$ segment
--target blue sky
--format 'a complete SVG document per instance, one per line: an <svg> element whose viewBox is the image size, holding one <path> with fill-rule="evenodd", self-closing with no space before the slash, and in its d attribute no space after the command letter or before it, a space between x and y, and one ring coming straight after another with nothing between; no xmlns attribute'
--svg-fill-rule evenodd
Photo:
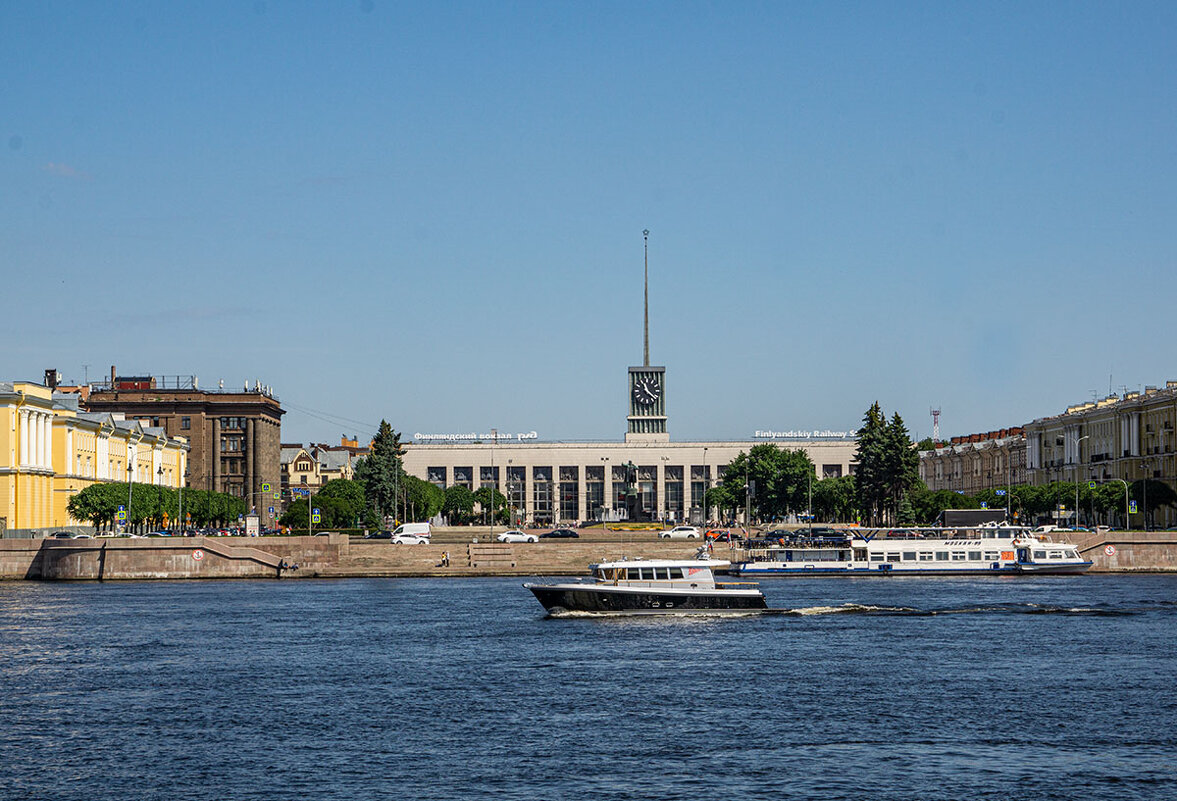
<svg viewBox="0 0 1177 801"><path fill-rule="evenodd" d="M538 431L542 439L620 439L625 429L627 367L642 357L642 230L649 228L651 363L667 366L669 429L674 440L745 438L758 429L852 429L873 401L904 417L913 433L930 434L929 407L941 407L944 436L1017 425L1109 391L1175 380L1173 299L1177 294L1177 6L1170 3L500 3L266 2L3 3L0 18L0 253L8 303L0 378L38 380L48 366L74 381L107 373L197 375L204 386L270 383L286 408L284 441L335 441L340 433L368 435L382 417L404 432Z"/></svg>

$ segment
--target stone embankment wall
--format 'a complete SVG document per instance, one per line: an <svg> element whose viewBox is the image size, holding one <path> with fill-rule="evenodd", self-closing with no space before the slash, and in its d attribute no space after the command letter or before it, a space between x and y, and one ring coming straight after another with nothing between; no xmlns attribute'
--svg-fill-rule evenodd
<svg viewBox="0 0 1177 801"><path fill-rule="evenodd" d="M342 534L308 537L269 538L29 539L0 539L0 579L96 580L228 578L282 578L394 576L583 575L591 563L627 558L689 558L699 549L699 541L657 541L650 535L587 534L583 539L521 544L474 543L466 530L437 533L430 545L394 545L386 541L353 540ZM1140 572L1177 571L1177 532L1105 532L1075 542L1097 572ZM730 559L733 552L721 545L713 551L716 558Z"/></svg>
<svg viewBox="0 0 1177 801"><path fill-rule="evenodd" d="M1089 535L1085 540L1073 540L1078 546L1082 555L1093 562L1091 572L1166 572L1177 571L1177 532L1108 532Z"/></svg>

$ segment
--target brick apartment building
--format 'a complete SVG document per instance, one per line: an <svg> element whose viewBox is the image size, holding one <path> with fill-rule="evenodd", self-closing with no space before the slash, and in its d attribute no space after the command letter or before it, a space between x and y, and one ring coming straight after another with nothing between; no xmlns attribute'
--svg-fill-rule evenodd
<svg viewBox="0 0 1177 801"><path fill-rule="evenodd" d="M263 525L273 521L267 509L278 506L271 496L280 486L281 416L285 413L270 388L256 382L238 390L216 389L199 389L196 377L172 376L118 376L113 366L109 382L93 382L77 390L82 397L81 402L88 411L121 413L128 419L163 428L168 435L187 438L190 446L186 487L217 491L244 498L261 513ZM263 493L262 484L268 484L271 489Z"/></svg>

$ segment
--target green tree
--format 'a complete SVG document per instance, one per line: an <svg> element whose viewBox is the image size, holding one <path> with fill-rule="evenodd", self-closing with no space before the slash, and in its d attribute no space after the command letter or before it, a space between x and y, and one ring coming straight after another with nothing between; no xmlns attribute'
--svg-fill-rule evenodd
<svg viewBox="0 0 1177 801"><path fill-rule="evenodd" d="M402 478L402 495L405 511L409 519L416 521L424 521L432 518L441 512L445 501L445 495L443 490L435 485L410 474L405 474Z"/></svg>
<svg viewBox="0 0 1177 801"><path fill-rule="evenodd" d="M459 525L469 522L472 515L475 502L474 494L469 488L463 485L455 485L447 488L444 493L444 502L442 510L452 525Z"/></svg>
<svg viewBox="0 0 1177 801"><path fill-rule="evenodd" d="M832 522L854 522L857 514L857 499L854 476L844 476L835 478L827 478L813 483L813 515L818 520Z"/></svg>
<svg viewBox="0 0 1177 801"><path fill-rule="evenodd" d="M736 509L741 507L744 501L742 491L737 498L729 485L722 483L708 489L705 494L706 502L708 507L717 511L717 515L721 520L734 518Z"/></svg>
<svg viewBox="0 0 1177 801"><path fill-rule="evenodd" d="M873 525L884 525L897 518L901 501L917 483L919 456L900 415L896 412L888 423L877 400L867 411L858 434L856 485L858 489L860 507ZM915 506L914 500L909 496L909 503Z"/></svg>
<svg viewBox="0 0 1177 801"><path fill-rule="evenodd" d="M900 504L910 489L916 485L919 480L919 455L900 415L896 411L885 431L884 438L886 447L884 464L886 494L886 514L897 520Z"/></svg>
<svg viewBox="0 0 1177 801"><path fill-rule="evenodd" d="M402 486L404 474L402 460L404 449L401 443L401 435L382 419L368 456L358 461L355 470L355 479L364 486L365 496L369 507L382 516L395 514L399 492L398 487Z"/></svg>
<svg viewBox="0 0 1177 801"><path fill-rule="evenodd" d="M480 509L480 513L485 517L488 512L492 512L494 521L502 519L505 513L506 497L496 489L489 487L481 487L473 493L474 498Z"/></svg>
<svg viewBox="0 0 1177 801"><path fill-rule="evenodd" d="M858 505L866 520L873 525L881 524L888 491L886 468L887 426L880 404L876 401L864 415L862 426L859 430L855 459L857 463L856 476L856 487L858 494Z"/></svg>
<svg viewBox="0 0 1177 801"><path fill-rule="evenodd" d="M314 497L314 505L319 508L322 516L321 525L326 528L345 528L355 526L364 516L367 506L364 485L359 481L343 479L335 479L326 483Z"/></svg>
<svg viewBox="0 0 1177 801"><path fill-rule="evenodd" d="M925 437L918 442L916 447L917 451L923 452L935 450L937 449L938 445L931 437Z"/></svg>

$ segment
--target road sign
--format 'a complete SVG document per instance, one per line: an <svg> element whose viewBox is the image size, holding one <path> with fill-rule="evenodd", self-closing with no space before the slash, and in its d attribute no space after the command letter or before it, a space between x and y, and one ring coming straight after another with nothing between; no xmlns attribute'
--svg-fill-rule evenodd
<svg viewBox="0 0 1177 801"><path fill-rule="evenodd" d="M1112 556L1116 554L1116 550L1115 545L1109 544L1105 546L1104 551L1108 556Z"/></svg>
<svg viewBox="0 0 1177 801"><path fill-rule="evenodd" d="M267 482L261 485L261 492L270 492L273 486Z"/></svg>
<svg viewBox="0 0 1177 801"><path fill-rule="evenodd" d="M198 549L192 552L192 558L197 561L201 561L204 557L203 551Z"/></svg>
<svg viewBox="0 0 1177 801"><path fill-rule="evenodd" d="M319 523L321 520L321 516L318 514L313 514L312 517L312 522L315 523Z"/></svg>
<svg viewBox="0 0 1177 801"><path fill-rule="evenodd" d="M1094 481L1089 481L1088 485L1090 490L1091 488L1093 491L1096 487L1096 482Z"/></svg>
<svg viewBox="0 0 1177 801"><path fill-rule="evenodd" d="M275 512L275 507L271 506L269 507L268 508L268 513L272 516Z"/></svg>
<svg viewBox="0 0 1177 801"><path fill-rule="evenodd" d="M988 505L987 502L981 502L981 508L984 509L988 509Z"/></svg>
<svg viewBox="0 0 1177 801"><path fill-rule="evenodd" d="M1002 489L999 489L994 491L997 496L1004 496L1007 494L1006 490Z"/></svg>
<svg viewBox="0 0 1177 801"><path fill-rule="evenodd" d="M1131 500L1129 503L1129 514L1135 514L1138 512L1137 501Z"/></svg>
<svg viewBox="0 0 1177 801"><path fill-rule="evenodd" d="M127 515L124 510L120 509L116 514L116 519L120 521L124 521L127 519Z"/></svg>
<svg viewBox="0 0 1177 801"><path fill-rule="evenodd" d="M273 499L277 501L278 500L280 500L280 492L274 492L273 495Z"/></svg>

